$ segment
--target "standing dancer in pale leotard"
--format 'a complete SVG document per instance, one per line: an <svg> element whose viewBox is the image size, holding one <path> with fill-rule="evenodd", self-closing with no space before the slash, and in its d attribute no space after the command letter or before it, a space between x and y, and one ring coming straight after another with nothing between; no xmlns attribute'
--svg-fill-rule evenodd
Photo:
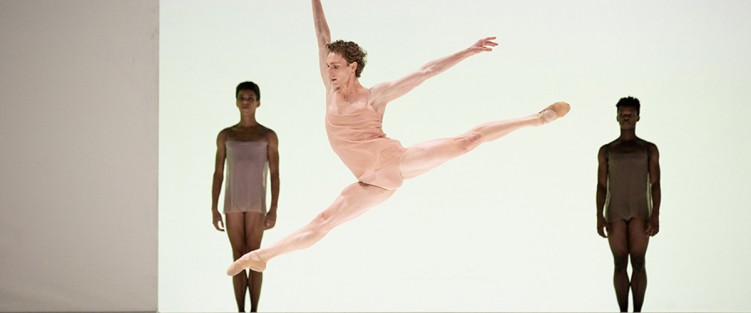
<svg viewBox="0 0 751 313"><path fill-rule="evenodd" d="M398 141L386 137L381 128L383 115L387 104L410 91L428 79L444 71L465 59L478 53L492 51L495 37L481 39L468 48L443 58L430 62L414 72L400 79L366 88L359 83L359 78L365 63L364 59L365 53L356 43L339 41L331 43L329 30L320 0L312 0L314 21L319 50L320 73L326 88L326 127L331 146L357 178L357 182L346 187L332 204L308 224L271 246L250 252L233 263L227 270L227 274L231 275L247 268L262 272L265 268L267 261L279 255L311 246L335 227L361 214L389 198L404 180L418 176L449 160L468 152L484 142L492 141L520 128L543 125L563 116L569 111L569 104L562 102L554 103L538 113L517 119L492 122L480 125L457 137L429 141L405 149Z"/></svg>
<svg viewBox="0 0 751 313"><path fill-rule="evenodd" d="M260 90L257 84L247 81L239 84L235 90L236 104L240 114L240 122L224 129L217 136L217 145L212 187L212 221L215 228L220 231L225 231L218 203L222 185L225 177L225 163L227 167L226 176L226 188L224 194L224 210L226 221L226 230L232 247L233 261L260 247L264 231L275 226L280 185L279 170L278 137L273 130L262 125L256 119L256 112L260 105ZM245 311L245 299L248 292L251 306L251 312L257 312L261 291L263 277L262 273L254 271L238 271L233 278L234 293L239 313ZM266 206L267 180L271 183L271 198L269 210Z"/></svg>

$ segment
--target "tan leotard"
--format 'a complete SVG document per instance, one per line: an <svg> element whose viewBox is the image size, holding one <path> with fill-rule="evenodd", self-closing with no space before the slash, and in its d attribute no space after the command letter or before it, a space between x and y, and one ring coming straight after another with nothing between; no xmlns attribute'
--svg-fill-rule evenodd
<svg viewBox="0 0 751 313"><path fill-rule="evenodd" d="M224 197L224 213L237 212L255 212L266 213L266 178L268 171L267 142L263 141L239 141L229 140L225 142L227 170L226 171L226 181Z"/></svg>
<svg viewBox="0 0 751 313"><path fill-rule="evenodd" d="M360 182L380 187L392 191L402 185L403 179L399 167L401 157L406 149L396 140L387 137L382 130L382 114L380 114L368 104L364 108L352 113L338 113L327 110L326 117L326 129L330 144L335 152Z"/></svg>
<svg viewBox="0 0 751 313"><path fill-rule="evenodd" d="M634 217L646 220L650 217L652 207L651 190L651 186L648 169L648 153L646 148L642 150L629 153L613 153L608 150L607 157L608 170L607 189L607 194L605 206L605 218L607 222L612 222L622 219L627 221Z"/></svg>

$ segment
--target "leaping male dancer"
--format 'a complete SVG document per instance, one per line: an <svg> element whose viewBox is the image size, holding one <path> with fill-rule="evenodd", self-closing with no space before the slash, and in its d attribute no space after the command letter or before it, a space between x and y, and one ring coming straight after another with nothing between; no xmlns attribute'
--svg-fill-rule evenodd
<svg viewBox="0 0 751 313"><path fill-rule="evenodd" d="M402 78L365 88L358 80L365 65L365 53L356 43L342 40L332 42L329 29L320 0L312 0L313 14L319 50L320 73L326 90L326 129L331 146L358 180L344 189L331 205L306 225L270 246L247 253L232 264L226 272L230 276L248 268L260 272L264 270L268 261L282 254L309 247L317 242L335 227L358 216L391 197L404 180L418 176L438 166L475 148L482 143L492 141L521 128L544 125L564 116L570 109L569 103L557 102L534 114L516 119L491 122L479 125L456 137L437 139L405 148L397 141L386 136L382 130L382 120L387 104L404 95L424 82L469 57L484 52L490 52L497 44L494 37L480 39L470 47L445 57L434 60Z"/></svg>

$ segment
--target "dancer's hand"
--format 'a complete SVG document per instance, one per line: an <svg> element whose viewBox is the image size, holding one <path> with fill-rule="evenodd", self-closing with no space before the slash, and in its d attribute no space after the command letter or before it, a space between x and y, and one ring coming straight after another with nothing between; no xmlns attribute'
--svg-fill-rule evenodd
<svg viewBox="0 0 751 313"><path fill-rule="evenodd" d="M276 211L272 210L267 213L265 220L265 225L266 229L270 229L274 227L276 222Z"/></svg>
<svg viewBox="0 0 751 313"><path fill-rule="evenodd" d="M647 235L651 236L655 236L659 231L659 217L654 215L648 219L647 224L646 231L645 231Z"/></svg>
<svg viewBox="0 0 751 313"><path fill-rule="evenodd" d="M492 51L493 47L498 46L498 43L494 41L497 37L488 37L481 39L468 48L470 51L475 53L488 52Z"/></svg>
<svg viewBox="0 0 751 313"><path fill-rule="evenodd" d="M223 222L222 215L217 211L219 210L214 210L212 216L213 214L213 224L216 229L223 232L225 227Z"/></svg>
<svg viewBox="0 0 751 313"><path fill-rule="evenodd" d="M598 216L597 221L597 231L600 236L604 238L607 238L606 230L607 226L607 224L603 216Z"/></svg>

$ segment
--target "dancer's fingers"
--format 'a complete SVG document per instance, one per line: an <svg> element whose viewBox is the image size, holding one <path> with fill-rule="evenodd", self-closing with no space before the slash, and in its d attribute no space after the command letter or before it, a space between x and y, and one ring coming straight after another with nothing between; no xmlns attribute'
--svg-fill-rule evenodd
<svg viewBox="0 0 751 313"><path fill-rule="evenodd" d="M495 43L496 37L494 36L492 37L487 37L482 41L489 45L496 46L500 45L496 42Z"/></svg>

